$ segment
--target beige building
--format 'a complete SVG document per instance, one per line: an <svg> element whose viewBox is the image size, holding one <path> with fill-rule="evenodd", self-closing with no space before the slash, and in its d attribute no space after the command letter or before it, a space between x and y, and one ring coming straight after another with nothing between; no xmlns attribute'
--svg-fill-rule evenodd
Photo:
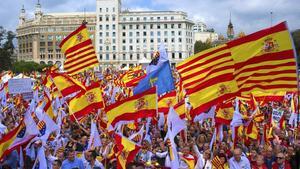
<svg viewBox="0 0 300 169"><path fill-rule="evenodd" d="M57 63L62 64L65 58L61 52L59 46L60 42L69 34L73 31L80 26L84 19L88 22L87 26L91 34L91 38L94 42L95 38L96 13L85 13L81 12L71 13L53 13L43 14L40 3L37 3L35 10L35 14L34 18L30 19L26 18L26 12L23 6L19 19L19 24L17 28L18 51L17 60L32 61L39 63L53 64Z"/></svg>

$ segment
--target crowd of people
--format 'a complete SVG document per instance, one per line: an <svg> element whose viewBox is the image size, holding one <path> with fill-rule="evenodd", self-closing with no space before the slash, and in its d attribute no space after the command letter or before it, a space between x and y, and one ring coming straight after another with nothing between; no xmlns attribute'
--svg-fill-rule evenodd
<svg viewBox="0 0 300 169"><path fill-rule="evenodd" d="M237 143L232 138L232 130L229 124L223 124L222 131L218 131L222 137L213 138L216 128L214 122L211 118L195 122L186 118L185 120L187 128L176 136L175 140L179 164L179 169L217 169L221 168L226 169L300 169L300 132L299 127L288 124L291 112L290 104L282 104L290 102L289 100L275 101L260 106L260 110L264 112L264 116L263 121L259 123L258 130L258 139L247 138L245 129L238 136ZM42 146L45 151L45 155L47 163L47 167L51 169L69 169L73 168L84 169L112 169L117 168L117 154L114 136L115 135L102 125L106 121L105 112L96 110L78 121L71 121L68 112L68 107L66 103L57 110L66 114L62 120L59 130L50 135L45 144L40 140L30 141L22 145L22 148L15 149L1 159L1 168L5 169L10 168L29 168L36 167L38 153ZM162 125L152 118L148 131L143 137L137 137L132 140L142 147L132 161L126 165L126 168L138 169L147 168L171 168L171 156L170 152L171 148L170 140L166 139L167 128L166 124ZM0 111L1 127L5 128L1 134L0 138L11 131L19 125L25 114L31 100L26 100L20 95L10 96L7 98L5 106L2 104ZM100 81L103 92L103 96L106 105L110 105L112 95L111 88L114 84L114 80L123 72L115 70L106 71L102 74L104 78ZM266 136L262 127L269 123L272 113L272 109L274 105L284 110L284 120L286 124L284 127L272 126L268 140L262 139ZM146 125L148 119L143 119L133 124L122 125L121 132L124 137L128 137L137 132ZM96 121L101 140L101 146L93 147L88 148L89 140L91 133L91 121ZM39 86L39 96L43 93L44 87L42 83L45 74L35 77L32 72L29 76L36 78L36 85ZM129 96L129 92L123 87L119 87L118 92L114 96L120 100ZM76 78L85 84L89 84L94 80L91 75L81 75ZM54 118L54 122L58 123L58 119ZM0 147L3 142L0 140ZM108 78L108 74L113 77Z"/></svg>

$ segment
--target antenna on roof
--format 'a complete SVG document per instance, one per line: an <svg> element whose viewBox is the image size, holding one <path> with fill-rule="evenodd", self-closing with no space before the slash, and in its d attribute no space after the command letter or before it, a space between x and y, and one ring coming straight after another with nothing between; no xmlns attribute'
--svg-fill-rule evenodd
<svg viewBox="0 0 300 169"><path fill-rule="evenodd" d="M86 8L84 8L84 19L82 23L84 25L85 25L89 22L86 21Z"/></svg>
<svg viewBox="0 0 300 169"><path fill-rule="evenodd" d="M271 28L273 25L273 12L271 10L270 14L270 18Z"/></svg>

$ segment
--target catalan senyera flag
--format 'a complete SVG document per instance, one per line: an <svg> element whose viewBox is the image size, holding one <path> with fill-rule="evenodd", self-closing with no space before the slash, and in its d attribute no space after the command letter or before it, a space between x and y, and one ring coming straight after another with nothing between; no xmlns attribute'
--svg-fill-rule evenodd
<svg viewBox="0 0 300 169"><path fill-rule="evenodd" d="M83 24L64 39L60 44L61 51L65 54L66 58L66 60L64 63L64 68L67 72L69 74L73 75L95 66L99 64L96 55L94 47L87 28L85 24Z"/></svg>
<svg viewBox="0 0 300 169"><path fill-rule="evenodd" d="M51 73L50 75L52 79L52 80L57 88L64 97L76 92L83 92L86 90L85 86L75 79L74 79L68 75L64 73Z"/></svg>
<svg viewBox="0 0 300 169"><path fill-rule="evenodd" d="M217 169L224 169L222 162L220 160L219 156L215 156L211 161L212 165Z"/></svg>
<svg viewBox="0 0 300 169"><path fill-rule="evenodd" d="M235 83L233 74L234 70L234 63L229 50L226 44L210 49L206 50L188 58L182 62L177 65L177 69L179 73L184 87L188 96L193 109L191 113L192 118L196 115L204 112L214 105L221 101L226 100L235 96L238 89L236 82Z"/></svg>
<svg viewBox="0 0 300 169"><path fill-rule="evenodd" d="M185 104L185 100L183 100L179 101L175 106L174 104L174 109L177 114L178 114L181 119L185 119L183 118L187 117L187 109Z"/></svg>
<svg viewBox="0 0 300 169"><path fill-rule="evenodd" d="M167 115L169 111L169 109L170 107L175 105L177 101L176 100L176 92L175 90L166 94L161 97L158 98L158 112L161 112L165 114L163 115Z"/></svg>
<svg viewBox="0 0 300 169"><path fill-rule="evenodd" d="M127 138L118 134L115 134L114 137L116 146L117 146L118 151L116 157L117 155L117 169L126 169L126 164L127 164L133 161L136 155L140 149L141 147L133 142L131 141Z"/></svg>
<svg viewBox="0 0 300 169"><path fill-rule="evenodd" d="M98 83L94 83L94 84L88 87L87 88L86 92L82 93L78 93L78 95L74 98L70 100L69 105L69 112L70 118L71 120L75 120L75 118L79 120L81 118L85 115L90 113L96 109L100 109L104 107L103 99L101 93L100 85Z"/></svg>
<svg viewBox="0 0 300 169"><path fill-rule="evenodd" d="M235 69L234 76L240 90L241 95L248 95L252 92L256 91L269 92L269 93L281 91L297 91L297 73L294 49L290 34L288 30L286 22L284 22L266 29L262 30L241 38L231 41L227 43L232 55Z"/></svg>
<svg viewBox="0 0 300 169"><path fill-rule="evenodd" d="M108 124L107 126L113 125L111 126L115 127L115 124L121 121L131 121L136 120L142 118L152 117L156 116L157 112L157 100L156 87L153 87L146 91L141 93L117 102L107 107L106 108L106 109Z"/></svg>
<svg viewBox="0 0 300 169"><path fill-rule="evenodd" d="M54 115L53 109L50 98L49 98L47 94L44 94L44 104L45 104L44 108L43 108L47 115L52 119L56 118L55 117L55 113Z"/></svg>

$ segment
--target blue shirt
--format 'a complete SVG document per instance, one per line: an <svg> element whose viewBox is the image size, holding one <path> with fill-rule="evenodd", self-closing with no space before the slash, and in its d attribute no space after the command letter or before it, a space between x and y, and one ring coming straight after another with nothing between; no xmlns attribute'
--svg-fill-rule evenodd
<svg viewBox="0 0 300 169"><path fill-rule="evenodd" d="M67 159L63 161L62 165L62 169L84 169L84 165L82 160L77 158L75 158L74 161L70 161Z"/></svg>
<svg viewBox="0 0 300 169"><path fill-rule="evenodd" d="M230 169L251 169L251 166L249 160L248 161L247 157L241 156L241 159L238 163L234 158L233 156L229 161Z"/></svg>

